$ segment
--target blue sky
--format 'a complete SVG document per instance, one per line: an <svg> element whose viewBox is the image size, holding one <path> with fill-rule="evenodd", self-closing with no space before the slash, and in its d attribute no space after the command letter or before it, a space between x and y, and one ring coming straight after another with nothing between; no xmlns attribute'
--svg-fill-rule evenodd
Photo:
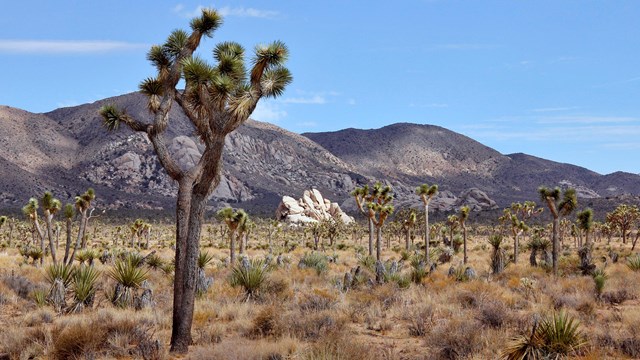
<svg viewBox="0 0 640 360"><path fill-rule="evenodd" d="M59 107L76 105L137 90L137 83L154 72L144 57L150 45L162 43L173 28L188 28L188 22L201 6L217 8L225 17L223 26L202 47L205 58L216 41L234 40L249 48L278 39L288 44L291 55L288 65L295 79L281 99L262 102L252 117L276 124L294 132L339 130L346 127L377 128L397 121L439 125L471 137L503 153L522 152L557 161L576 164L604 174L619 170L640 174L640 27L640 1L444 1L245 1L241 2L163 1L26 1L4 3L0 18L0 103L34 112L46 112Z"/></svg>

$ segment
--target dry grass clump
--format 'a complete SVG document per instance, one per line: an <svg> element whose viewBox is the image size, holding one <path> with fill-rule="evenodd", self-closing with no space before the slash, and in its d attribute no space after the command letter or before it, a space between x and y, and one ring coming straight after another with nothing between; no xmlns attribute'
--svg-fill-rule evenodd
<svg viewBox="0 0 640 360"><path fill-rule="evenodd" d="M483 345L481 337L482 331L482 327L478 320L454 318L456 319L444 320L438 323L433 329L430 335L425 338L427 346L434 349L433 358L442 359L462 359L480 351Z"/></svg>
<svg viewBox="0 0 640 360"><path fill-rule="evenodd" d="M47 345L50 341L50 337L46 330L43 326L38 326L33 328L3 327L0 330L0 353L8 354L10 359L31 359L40 358L44 355Z"/></svg>
<svg viewBox="0 0 640 360"><path fill-rule="evenodd" d="M187 359L194 360L216 359L235 360L271 360L290 359L301 351L301 345L298 340L286 337L273 341L263 339L252 340L237 338L226 339L212 346L200 347L195 347L191 349Z"/></svg>

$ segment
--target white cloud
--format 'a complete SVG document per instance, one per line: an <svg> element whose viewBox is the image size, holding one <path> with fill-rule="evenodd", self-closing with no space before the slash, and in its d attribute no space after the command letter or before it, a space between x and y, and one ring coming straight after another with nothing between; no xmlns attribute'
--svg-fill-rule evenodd
<svg viewBox="0 0 640 360"><path fill-rule="evenodd" d="M0 40L0 53L16 53L39 54L94 53L99 53L146 49L150 48L148 44L131 43L126 42L93 40L81 41L33 40Z"/></svg>
<svg viewBox="0 0 640 360"><path fill-rule="evenodd" d="M265 101L260 101L250 117L253 119L260 121L276 123L281 120L287 116L287 112L279 108L279 106L273 102Z"/></svg>
<svg viewBox="0 0 640 360"><path fill-rule="evenodd" d="M281 14L277 11L257 9L256 8L234 7L234 8L227 6L216 9L221 16L226 17L230 16L259 18L272 19L277 17ZM201 14L202 10L203 9L208 7L200 5L192 10L187 10L183 4L178 4L171 10L174 12L185 18L192 18ZM213 8L215 7L211 6L209 7Z"/></svg>
<svg viewBox="0 0 640 360"><path fill-rule="evenodd" d="M283 103L294 104L325 104L327 99L323 96L319 95L314 95L316 96L308 97L302 97L286 98L282 100Z"/></svg>

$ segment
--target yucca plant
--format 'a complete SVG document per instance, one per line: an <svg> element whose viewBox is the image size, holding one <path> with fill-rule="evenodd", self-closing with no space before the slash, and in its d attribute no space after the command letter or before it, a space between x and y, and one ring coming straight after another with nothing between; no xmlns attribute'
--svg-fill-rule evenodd
<svg viewBox="0 0 640 360"><path fill-rule="evenodd" d="M640 254L636 254L638 255L628 257L627 260L627 266L630 270L635 271L640 271Z"/></svg>
<svg viewBox="0 0 640 360"><path fill-rule="evenodd" d="M147 271L137 266L131 258L128 257L124 260L119 260L115 262L114 266L110 271L108 275L117 282L116 287L111 300L116 306L127 307L133 304L134 293L147 278Z"/></svg>
<svg viewBox="0 0 640 360"><path fill-rule="evenodd" d="M97 281L101 273L92 266L86 266L82 265L76 270L73 276L73 297L74 303L69 311L74 312L82 311L83 309L92 306L97 288Z"/></svg>
<svg viewBox="0 0 640 360"><path fill-rule="evenodd" d="M586 341L580 329L579 323L571 316L563 312L560 312L544 318L539 324L536 322L533 327L530 335L522 335L515 338L508 345L501 353L501 358L509 360L540 359L557 359L571 354L580 348L586 345Z"/></svg>
<svg viewBox="0 0 640 360"><path fill-rule="evenodd" d="M93 265L94 260L100 256L92 249L86 249L78 252L75 258L79 263L80 265L84 265L85 263L88 265Z"/></svg>
<svg viewBox="0 0 640 360"><path fill-rule="evenodd" d="M152 254L147 257L145 262L147 266L153 269L160 269L164 266L165 262L160 256L154 253L155 254Z"/></svg>
<svg viewBox="0 0 640 360"><path fill-rule="evenodd" d="M214 259L213 255L207 252L200 252L198 259L198 268L204 270L205 267Z"/></svg>
<svg viewBox="0 0 640 360"><path fill-rule="evenodd" d="M58 311L62 310L66 305L65 297L69 285L73 279L73 275L75 271L74 267L70 265L60 263L58 264L50 264L45 270L45 277L50 285L50 289L47 295L46 300Z"/></svg>
<svg viewBox="0 0 640 360"><path fill-rule="evenodd" d="M258 293L266 281L270 268L262 259L254 259L249 262L249 266L245 266L241 264L238 264L232 268L232 271L229 280L230 285L234 287L241 286L245 291L247 298L250 298Z"/></svg>
<svg viewBox="0 0 640 360"><path fill-rule="evenodd" d="M608 276L604 270L605 269L595 269L592 276L594 281L596 295L597 299L600 299L603 292L606 281L608 278Z"/></svg>
<svg viewBox="0 0 640 360"><path fill-rule="evenodd" d="M35 289L31 294L32 297L38 307L42 307L46 305L47 302L46 297L47 295L45 290L41 289Z"/></svg>
<svg viewBox="0 0 640 360"><path fill-rule="evenodd" d="M324 273L328 268L328 263L327 256L323 254L315 252L305 253L299 262L298 267L301 268L311 268L315 270L318 275Z"/></svg>
<svg viewBox="0 0 640 360"><path fill-rule="evenodd" d="M127 261L131 262L131 264L135 267L139 267L143 265L145 261L146 260L144 256L137 252L128 252L124 254L124 260Z"/></svg>
<svg viewBox="0 0 640 360"><path fill-rule="evenodd" d="M367 268L372 271L374 270L375 265L376 261L375 257L368 255L363 256L359 257L358 262L362 267Z"/></svg>

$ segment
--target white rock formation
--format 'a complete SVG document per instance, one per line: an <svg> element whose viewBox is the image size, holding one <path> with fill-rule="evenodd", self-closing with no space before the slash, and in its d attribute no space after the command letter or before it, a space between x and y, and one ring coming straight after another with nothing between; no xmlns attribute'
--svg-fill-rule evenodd
<svg viewBox="0 0 640 360"><path fill-rule="evenodd" d="M276 219L283 220L292 223L313 223L328 219L333 219L340 220L346 224L348 224L354 221L352 217L343 212L338 204L323 197L321 193L316 189L305 190L301 198L297 200L289 196L283 196L282 200L279 205L276 211Z"/></svg>

